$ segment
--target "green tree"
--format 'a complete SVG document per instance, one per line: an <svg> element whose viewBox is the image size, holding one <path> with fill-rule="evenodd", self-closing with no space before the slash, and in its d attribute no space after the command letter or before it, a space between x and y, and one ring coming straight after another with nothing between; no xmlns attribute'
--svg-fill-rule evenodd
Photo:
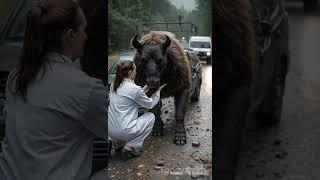
<svg viewBox="0 0 320 180"><path fill-rule="evenodd" d="M204 35L210 35L212 31L212 0L195 0L195 1L197 5L196 12L195 14L197 18L197 22L199 22L199 34Z"/></svg>
<svg viewBox="0 0 320 180"><path fill-rule="evenodd" d="M185 18L187 15L187 11L183 8L179 10L171 4L169 0L120 0L109 0L108 3L108 54L121 49L130 47L130 40L137 31L136 27L142 23L147 22L178 22L178 15L183 15ZM159 26L156 30L163 28Z"/></svg>

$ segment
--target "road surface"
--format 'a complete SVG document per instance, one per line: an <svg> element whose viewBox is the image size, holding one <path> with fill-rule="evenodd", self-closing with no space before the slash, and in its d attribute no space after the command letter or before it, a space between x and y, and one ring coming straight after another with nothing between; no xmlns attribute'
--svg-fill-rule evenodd
<svg viewBox="0 0 320 180"><path fill-rule="evenodd" d="M147 138L143 147L143 153L141 157L131 159L125 162L121 161L118 153L112 152L112 156L108 164L108 173L111 179L156 179L163 177L168 180L177 178L186 180L198 175L199 179L209 179L199 175L205 175L212 176L212 66L202 62L202 78L203 76L202 82L200 98L199 102L193 103L189 105L185 118L185 122L187 133L187 144L183 146L177 146L173 143L175 122L174 117L174 103L173 98L168 98L163 100L162 114L162 118L165 124L165 133L163 137L154 137L150 134ZM199 147L193 147L191 143L197 141L201 142ZM161 161L162 164L157 164Z"/></svg>
<svg viewBox="0 0 320 180"><path fill-rule="evenodd" d="M243 144L240 157L238 173L243 180L273 180L277 179L294 180L318 180L320 177L320 78L320 11L310 14L303 13L302 4L298 3L285 4L289 14L289 36L291 64L288 76L287 77L283 108L282 121L276 126L269 128L250 128L247 132L246 140Z"/></svg>

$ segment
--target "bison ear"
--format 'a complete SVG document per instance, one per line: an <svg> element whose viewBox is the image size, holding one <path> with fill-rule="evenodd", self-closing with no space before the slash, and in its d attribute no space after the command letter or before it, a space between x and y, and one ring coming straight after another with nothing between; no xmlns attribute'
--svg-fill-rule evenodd
<svg viewBox="0 0 320 180"><path fill-rule="evenodd" d="M166 34L165 37L166 35L166 40L164 44L162 46L162 51L164 55L167 49L171 44L171 40Z"/></svg>
<svg viewBox="0 0 320 180"><path fill-rule="evenodd" d="M136 34L133 38L131 42L132 46L139 52L140 55L142 52L142 47L143 47L141 43L139 42L137 38L138 34Z"/></svg>

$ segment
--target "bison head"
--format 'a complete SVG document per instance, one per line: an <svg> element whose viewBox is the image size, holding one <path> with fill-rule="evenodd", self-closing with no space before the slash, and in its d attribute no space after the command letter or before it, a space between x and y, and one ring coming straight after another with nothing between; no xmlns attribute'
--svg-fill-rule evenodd
<svg viewBox="0 0 320 180"><path fill-rule="evenodd" d="M146 75L146 81L147 85L151 87L155 87L160 85L160 75L161 73L165 68L167 64L167 59L165 55L167 48L170 46L171 42L170 38L166 35L165 34L166 40L163 44L146 44L148 43L143 44L137 40L137 35L135 35L132 41L132 46L137 50L140 55L140 62L139 66L143 69Z"/></svg>

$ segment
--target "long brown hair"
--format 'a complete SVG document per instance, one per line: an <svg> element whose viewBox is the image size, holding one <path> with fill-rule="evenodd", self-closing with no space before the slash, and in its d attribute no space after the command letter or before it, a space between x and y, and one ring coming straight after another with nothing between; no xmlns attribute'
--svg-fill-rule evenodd
<svg viewBox="0 0 320 180"><path fill-rule="evenodd" d="M132 61L128 60L125 60L123 61L117 65L116 76L113 83L113 91L116 92L123 80L123 79L128 77L129 73L129 71L134 69L134 63Z"/></svg>
<svg viewBox="0 0 320 180"><path fill-rule="evenodd" d="M62 47L62 37L64 30L69 28L77 30L81 23L78 13L79 4L72 0L43 0L39 5L29 10L26 19L27 23L25 31L23 46L20 60L17 66L15 76L16 77L14 89L16 94L26 100L27 90L28 85L34 81L41 68L44 64L46 62L45 53L49 51L53 51L60 52ZM14 82L12 77L11 82L11 88ZM45 69L43 69L43 74L45 73Z"/></svg>

